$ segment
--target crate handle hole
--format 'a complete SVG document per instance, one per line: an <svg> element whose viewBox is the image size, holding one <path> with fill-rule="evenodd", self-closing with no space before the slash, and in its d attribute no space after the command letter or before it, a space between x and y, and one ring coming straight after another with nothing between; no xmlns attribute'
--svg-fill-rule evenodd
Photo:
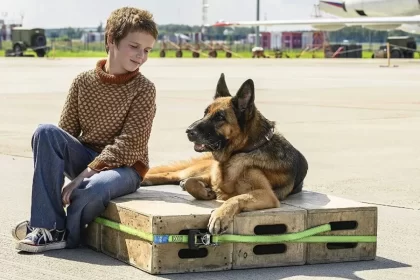
<svg viewBox="0 0 420 280"><path fill-rule="evenodd" d="M177 234L182 235L188 235L191 229L184 229L178 232L180 233ZM196 229L199 230L199 231L204 233L207 232L207 229L205 228L201 229Z"/></svg>
<svg viewBox="0 0 420 280"><path fill-rule="evenodd" d="M346 230L353 230L357 228L358 226L358 222L356 221L341 221L337 222L330 222L331 230L331 231Z"/></svg>
<svg viewBox="0 0 420 280"><path fill-rule="evenodd" d="M273 234L283 234L287 232L287 226L284 224L274 224L270 225L258 225L254 228L254 232L256 235Z"/></svg>
<svg viewBox="0 0 420 280"><path fill-rule="evenodd" d="M261 255L278 254L282 254L286 252L287 250L287 246L284 244L268 244L264 245L258 245L253 248L253 251L255 255Z"/></svg>
<svg viewBox="0 0 420 280"><path fill-rule="evenodd" d="M197 250L187 249L183 249L179 250L178 254L179 258L184 259L189 259L204 258L208 256L208 250L205 248L200 248Z"/></svg>
<svg viewBox="0 0 420 280"><path fill-rule="evenodd" d="M349 249L352 249L357 247L358 243L327 243L326 245L329 250Z"/></svg>

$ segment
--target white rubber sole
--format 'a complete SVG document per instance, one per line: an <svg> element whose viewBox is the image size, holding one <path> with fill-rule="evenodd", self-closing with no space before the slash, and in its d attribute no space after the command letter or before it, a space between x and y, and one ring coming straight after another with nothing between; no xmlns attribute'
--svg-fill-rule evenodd
<svg viewBox="0 0 420 280"><path fill-rule="evenodd" d="M59 242L51 243L47 245L39 245L39 246L27 244L22 242L17 242L15 247L17 250L24 251L32 253L39 253L51 250L63 249L66 247L66 243L65 241L61 241Z"/></svg>

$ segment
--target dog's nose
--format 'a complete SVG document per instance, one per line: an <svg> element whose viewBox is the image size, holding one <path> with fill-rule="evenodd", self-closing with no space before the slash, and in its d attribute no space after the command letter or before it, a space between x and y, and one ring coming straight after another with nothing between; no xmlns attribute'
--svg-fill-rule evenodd
<svg viewBox="0 0 420 280"><path fill-rule="evenodd" d="M189 138L190 137L195 137L197 134L198 133L194 130L190 128L189 127L186 131L186 132Z"/></svg>

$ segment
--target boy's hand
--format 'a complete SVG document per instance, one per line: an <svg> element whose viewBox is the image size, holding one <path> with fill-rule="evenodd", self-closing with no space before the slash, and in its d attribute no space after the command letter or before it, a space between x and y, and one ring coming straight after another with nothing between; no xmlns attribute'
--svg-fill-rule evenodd
<svg viewBox="0 0 420 280"><path fill-rule="evenodd" d="M97 172L92 169L88 167L73 180L62 189L62 199L63 205L69 205L70 203L70 197L74 189L75 189L82 183L83 179L88 178L92 176L99 172Z"/></svg>
<svg viewBox="0 0 420 280"><path fill-rule="evenodd" d="M81 181L75 179L78 179L76 178L68 184L63 188L62 193L62 202L64 206L69 205L70 203L70 198L72 191L78 187L80 185Z"/></svg>

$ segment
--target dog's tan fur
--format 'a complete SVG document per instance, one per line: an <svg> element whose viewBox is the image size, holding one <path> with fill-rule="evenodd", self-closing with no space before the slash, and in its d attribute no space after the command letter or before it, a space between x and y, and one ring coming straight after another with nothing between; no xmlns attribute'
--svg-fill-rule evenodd
<svg viewBox="0 0 420 280"><path fill-rule="evenodd" d="M218 199L225 202L212 213L208 225L209 232L215 234L225 232L234 215L240 212L279 207L281 201L293 192L298 192L302 187L303 181L306 176L308 166L305 157L289 143L282 135L277 132L267 141L262 138L269 135L270 129L274 128L274 123L266 119L256 108L254 102L254 86L252 80L246 80L233 98L230 94L222 74L218 83L214 100L206 110L204 117L191 125L189 132L190 141L204 145L208 151L199 157L163 166L151 168L141 185L179 184L195 198L203 200ZM212 148L210 138L220 139L217 149Z"/></svg>

